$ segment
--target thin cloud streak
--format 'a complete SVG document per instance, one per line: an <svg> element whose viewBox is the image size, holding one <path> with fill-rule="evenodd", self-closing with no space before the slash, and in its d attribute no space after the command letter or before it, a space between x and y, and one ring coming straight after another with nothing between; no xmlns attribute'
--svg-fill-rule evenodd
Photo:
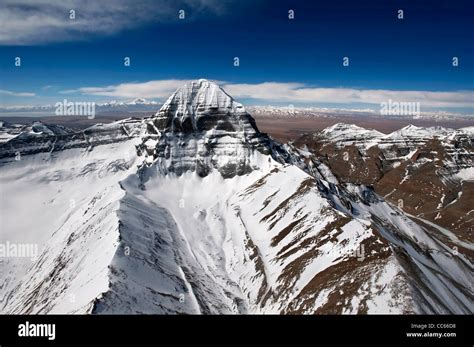
<svg viewBox="0 0 474 347"><path fill-rule="evenodd" d="M301 103L325 103L348 104L358 103L367 104L380 104L389 100L396 102L419 102L424 107L474 107L474 91L461 91L449 92L441 91L437 92L429 91L408 91L373 89L335 88L313 88L300 83L288 83L266 82L258 84L230 84L223 86L230 94L237 98L247 98L273 102L277 101Z"/></svg>
<svg viewBox="0 0 474 347"><path fill-rule="evenodd" d="M123 0L92 1L82 0L3 0L0 12L0 45L34 45L57 42L84 40L96 36L102 36L111 35L125 30L147 25L153 22L165 22L177 19L179 9L187 9L187 20L191 19L203 12L213 15L220 15L224 13L226 8L219 0L201 0L197 1L181 0L137 0L133 1ZM70 10L75 10L75 19L70 19Z"/></svg>
<svg viewBox="0 0 474 347"><path fill-rule="evenodd" d="M334 88L316 88L300 83L267 82L256 84L243 84L220 82L223 89L236 99L248 99L267 102L279 102L317 104L329 103L334 104L369 104L378 105L389 100L396 102L420 102L421 107L440 108L465 108L474 107L474 91L456 91L452 92L442 91L409 91L374 89ZM139 83L125 83L103 87L84 87L74 90L61 91L62 94L72 93L123 98L166 98L178 88L185 84L188 80L157 80Z"/></svg>
<svg viewBox="0 0 474 347"><path fill-rule="evenodd" d="M37 95L35 93L25 92L15 92L7 90L0 90L0 94L2 94L15 97L33 97Z"/></svg>
<svg viewBox="0 0 474 347"><path fill-rule="evenodd" d="M184 85L189 80L176 80L172 79L170 80L158 80L139 83L123 83L116 85L112 85L104 87L83 87L73 90L68 90L60 91L61 94L66 94L79 93L85 95L105 96L125 99L132 98L167 98L178 88Z"/></svg>

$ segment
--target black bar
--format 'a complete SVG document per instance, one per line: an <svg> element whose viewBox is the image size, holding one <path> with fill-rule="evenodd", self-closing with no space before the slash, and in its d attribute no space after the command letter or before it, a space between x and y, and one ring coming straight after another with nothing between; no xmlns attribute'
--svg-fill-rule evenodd
<svg viewBox="0 0 474 347"><path fill-rule="evenodd" d="M381 315L361 316L314 316L242 315L174 316L138 315L134 316L118 315L86 316L80 315L2 315L0 319L0 346L23 344L41 344L45 345L98 343L102 345L107 344L131 344L135 345L153 342L163 344L218 344L223 345L231 343L240 344L283 344L287 345L308 344L333 344L410 345L445 345L450 346L473 345L473 324L472 316L430 316L426 315L416 316ZM55 324L55 339L51 341L46 337L18 337L19 325L28 322L38 324ZM426 335L434 333L455 333L457 336L441 336L407 337L407 333L421 333Z"/></svg>

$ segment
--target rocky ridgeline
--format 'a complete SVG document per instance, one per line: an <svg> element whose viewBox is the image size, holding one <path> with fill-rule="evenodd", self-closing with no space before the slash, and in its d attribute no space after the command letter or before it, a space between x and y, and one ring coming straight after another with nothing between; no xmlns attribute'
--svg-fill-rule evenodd
<svg viewBox="0 0 474 347"><path fill-rule="evenodd" d="M471 198L474 187L472 172L474 165L474 132L472 127L455 130L441 127L423 128L410 125L387 135L378 132L347 124L337 124L320 132L304 135L294 142L295 146L314 159L325 163L340 183L361 184L374 187L377 194L411 214L428 220L456 232L462 238L471 241L474 224L469 216L473 203Z"/></svg>
<svg viewBox="0 0 474 347"><path fill-rule="evenodd" d="M74 148L91 148L95 146L111 143L123 141L139 136L144 122L140 119L131 118L108 124L97 124L80 131L72 129L59 125L47 125L40 122L35 122L30 125L15 125L3 122L0 128L0 159L5 158L18 158L26 155L30 155L43 152L54 152Z"/></svg>

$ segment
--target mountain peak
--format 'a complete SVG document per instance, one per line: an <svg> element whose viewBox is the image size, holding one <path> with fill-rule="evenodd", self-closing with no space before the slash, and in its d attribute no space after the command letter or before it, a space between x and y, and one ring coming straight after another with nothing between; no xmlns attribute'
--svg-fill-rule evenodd
<svg viewBox="0 0 474 347"><path fill-rule="evenodd" d="M142 147L146 156L146 163L151 165L155 162L161 173L173 172L179 175L187 171L194 171L201 177L208 175L213 169L217 169L224 178L247 174L262 164L256 159L260 154L267 155L271 154L270 141L266 136L258 131L255 121L242 105L234 101L232 97L215 83L204 79L189 82L174 92L154 117L148 120L146 131L142 140Z"/></svg>
<svg viewBox="0 0 474 347"><path fill-rule="evenodd" d="M389 138L413 138L417 139L424 138L431 138L435 136L445 136L454 130L438 126L434 127L427 127L429 128L420 127L410 124L388 135Z"/></svg>
<svg viewBox="0 0 474 347"><path fill-rule="evenodd" d="M168 99L155 116L155 125L159 131L189 133L198 133L209 130L242 131L244 123L251 126L244 126L245 130L256 131L255 122L240 103L237 102L218 85L214 82L203 79L190 81L176 90Z"/></svg>
<svg viewBox="0 0 474 347"><path fill-rule="evenodd" d="M338 123L337 123L324 129L323 131L328 132L338 131L345 130L367 130L365 129L353 124L343 123L344 122L340 122Z"/></svg>
<svg viewBox="0 0 474 347"><path fill-rule="evenodd" d="M234 101L232 97L225 92L219 85L211 81L204 79L190 81L176 90L165 103L160 110L159 114L171 112L180 117L185 116L189 116L193 117L198 114L211 110L218 110L222 112L245 113L245 109L241 104Z"/></svg>
<svg viewBox="0 0 474 347"><path fill-rule="evenodd" d="M344 139L348 140L348 139L352 140L356 137L360 137L368 139L377 138L384 136L385 135L376 130L371 129L367 129L353 124L339 123L338 123L326 128L321 131L324 136L333 140L337 139L339 140Z"/></svg>

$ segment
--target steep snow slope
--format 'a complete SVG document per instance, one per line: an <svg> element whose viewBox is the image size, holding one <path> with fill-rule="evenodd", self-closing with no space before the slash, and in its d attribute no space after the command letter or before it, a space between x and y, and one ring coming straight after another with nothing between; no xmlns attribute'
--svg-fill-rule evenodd
<svg viewBox="0 0 474 347"><path fill-rule="evenodd" d="M346 185L347 192L344 196L352 196L351 203L352 214L360 218L372 220L373 224L385 239L390 243L393 250L409 279L410 286L419 311L427 313L471 313L473 305L473 286L472 275L474 267L461 242L450 244L443 242L439 234L433 233L422 224L417 224L415 220L403 214L400 209L395 208L374 195L370 199L370 205L366 201L368 191L359 186Z"/></svg>
<svg viewBox="0 0 474 347"><path fill-rule="evenodd" d="M287 166L261 158L262 167L247 175L224 179L216 170L203 178L191 172L178 176L151 175L141 191L137 177L121 182L128 195L121 201L120 214L122 218L120 250L130 249L130 255L117 251L111 266L111 288L96 304L94 313L236 313L269 312L279 313L414 312L415 308L408 292L408 284L401 268L390 253L388 245L367 222L352 219L347 215L333 209L329 201L321 196L313 178L294 166ZM341 289L341 281L345 281L351 289ZM376 288L385 288L383 294Z"/></svg>
<svg viewBox="0 0 474 347"><path fill-rule="evenodd" d="M135 139L99 147L93 150L75 148L57 152L22 156L21 160L3 161L1 165L0 178L1 193L0 198L1 223L0 228L0 243L38 244L39 256L33 261L27 258L0 258L0 277L2 281L0 288L0 307L2 312L23 313L88 312L92 301L102 292L108 288L108 266L116 248L119 236L117 210L123 193L117 182L136 170Z"/></svg>

